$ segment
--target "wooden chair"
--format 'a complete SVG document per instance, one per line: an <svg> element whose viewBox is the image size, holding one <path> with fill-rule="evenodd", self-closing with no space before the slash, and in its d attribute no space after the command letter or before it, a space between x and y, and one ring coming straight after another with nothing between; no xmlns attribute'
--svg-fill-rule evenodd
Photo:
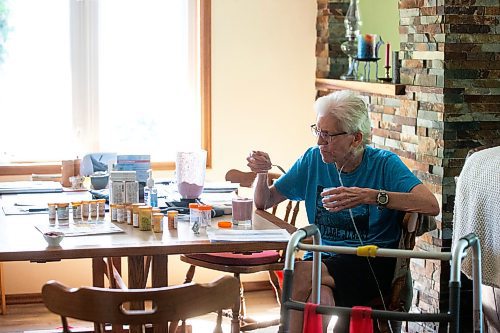
<svg viewBox="0 0 500 333"><path fill-rule="evenodd" d="M69 288L56 281L49 281L42 287L42 298L47 308L52 312L61 316L63 327L63 332L70 332L67 317L95 323L96 332L105 332L105 324L121 325L130 324L132 329L137 329L143 325L150 324L167 327L169 322L177 322L178 320L190 318L216 311L220 314L223 309L229 308L239 302L239 281L232 276L225 276L214 282L205 284L189 284L177 286L159 288L122 290L92 287ZM130 310L130 305L139 303L145 305L145 310ZM214 332L222 332L220 315Z"/></svg>
<svg viewBox="0 0 500 333"><path fill-rule="evenodd" d="M232 311L231 315L234 326L239 326L241 331L247 331L279 324L279 319L263 322L258 322L246 316L246 307L244 295L244 290L240 280L240 274L247 274L268 271L271 284L276 294L277 301L279 302L281 298L281 290L278 276L275 272L283 270L282 253L272 250L267 251L244 253L236 253L232 252L220 253L194 254L181 255L181 260L191 265L186 275L186 282L191 282L197 266L214 270L232 273L240 282L240 291L241 301ZM226 174L225 179L235 183L239 183L241 187L251 187L257 175L252 172L247 172L231 169ZM286 205L284 220L294 226L299 209L299 202L289 201ZM268 180L269 184L273 183L275 179L279 178L280 174L272 173L268 173ZM272 208L272 214L276 214L278 204Z"/></svg>
<svg viewBox="0 0 500 333"><path fill-rule="evenodd" d="M386 306L388 310L408 312L411 304L413 291L412 280L410 269L410 258L397 258L396 265L391 291L388 295L385 295L384 300ZM436 229L436 223L433 217L415 213L406 213L401 224L401 236L398 248L406 250L413 250L416 242L416 237L420 236L426 232ZM390 329L387 321L374 321L374 331L380 333L395 333L401 331L401 322L391 322L392 330ZM371 302L370 307L377 309L383 309L383 304L381 298L376 298Z"/></svg>
<svg viewBox="0 0 500 333"><path fill-rule="evenodd" d="M239 183L241 187L251 187L256 177L256 173L252 172L245 172L235 169L231 169L226 173L225 177L226 181L229 181L235 183ZM290 200L287 200L285 206L285 212L283 220L290 223L290 224L295 225L295 223L299 209L299 202ZM268 173L268 184L272 185L276 179L277 179L282 175L278 173ZM276 215L277 211L278 205L272 206L272 214Z"/></svg>

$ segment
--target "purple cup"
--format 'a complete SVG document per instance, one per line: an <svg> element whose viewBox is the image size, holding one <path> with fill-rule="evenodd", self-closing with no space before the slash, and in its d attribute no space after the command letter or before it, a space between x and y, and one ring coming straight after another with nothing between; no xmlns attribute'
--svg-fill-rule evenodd
<svg viewBox="0 0 500 333"><path fill-rule="evenodd" d="M252 221L253 205L253 200L249 198L232 198L232 217L234 225L251 225Z"/></svg>

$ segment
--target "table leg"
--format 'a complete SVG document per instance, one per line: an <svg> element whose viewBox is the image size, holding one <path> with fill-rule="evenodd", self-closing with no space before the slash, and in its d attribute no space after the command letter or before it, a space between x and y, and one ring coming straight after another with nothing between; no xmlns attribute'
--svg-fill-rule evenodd
<svg viewBox="0 0 500 333"><path fill-rule="evenodd" d="M142 289L145 284L146 277L144 270L144 256L128 256L128 287L131 289ZM144 304L140 302L131 302L130 306L131 310L139 310L144 309ZM130 333L141 333L143 329L139 326L131 325L130 328Z"/></svg>
<svg viewBox="0 0 500 333"><path fill-rule="evenodd" d="M105 268L104 261L103 257L98 257L96 258L92 258L92 283L94 287L99 287L104 288L104 284ZM94 324L94 331L97 332L101 329L97 326L100 324Z"/></svg>
<svg viewBox="0 0 500 333"><path fill-rule="evenodd" d="M92 258L92 282L94 287L99 287L103 288L104 286L104 282L105 270L104 261L103 257L98 257L96 258Z"/></svg>
<svg viewBox="0 0 500 333"><path fill-rule="evenodd" d="M6 306L5 287L5 282L3 272L3 265L4 264L0 263L0 295L1 309L0 313L3 315L7 314L6 313Z"/></svg>
<svg viewBox="0 0 500 333"><path fill-rule="evenodd" d="M152 267L151 271L152 287L161 287L168 286L168 255L153 255L152 258ZM165 333L169 330L167 326L159 326L154 328L154 333Z"/></svg>
<svg viewBox="0 0 500 333"><path fill-rule="evenodd" d="M154 255L152 259L152 287L159 287L168 286L168 255Z"/></svg>

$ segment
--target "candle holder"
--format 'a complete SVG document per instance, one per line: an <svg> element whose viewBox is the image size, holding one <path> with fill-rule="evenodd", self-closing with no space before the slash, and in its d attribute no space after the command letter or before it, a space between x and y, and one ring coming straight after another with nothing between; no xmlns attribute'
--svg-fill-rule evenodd
<svg viewBox="0 0 500 333"><path fill-rule="evenodd" d="M392 81L392 77L391 79L389 72L390 74L390 70L391 66L387 65L383 67L386 69L386 76L384 77L379 77L378 79L384 82L390 82Z"/></svg>
<svg viewBox="0 0 500 333"><path fill-rule="evenodd" d="M371 73L371 68L370 63L375 63L375 78L377 78L378 68L378 60L380 60L380 58L363 58L355 57L356 65L356 71L358 74L358 79L361 81L370 81ZM361 73L358 68L360 63L364 63L363 72Z"/></svg>

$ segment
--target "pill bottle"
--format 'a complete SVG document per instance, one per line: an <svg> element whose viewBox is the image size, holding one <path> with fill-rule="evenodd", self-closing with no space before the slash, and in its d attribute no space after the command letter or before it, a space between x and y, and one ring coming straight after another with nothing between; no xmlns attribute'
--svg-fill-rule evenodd
<svg viewBox="0 0 500 333"><path fill-rule="evenodd" d="M136 203L132 204L132 226L138 228L139 226L139 208L145 205L142 203Z"/></svg>
<svg viewBox="0 0 500 333"><path fill-rule="evenodd" d="M188 207L189 207L190 225L191 225L196 221L199 219L199 209L198 211L199 204L195 203L189 203Z"/></svg>
<svg viewBox="0 0 500 333"><path fill-rule="evenodd" d="M82 201L81 211L82 213L82 219L87 220L89 217L89 208L90 202L88 201Z"/></svg>
<svg viewBox="0 0 500 333"><path fill-rule="evenodd" d="M152 208L149 206L140 206L139 209L139 230L144 231L150 231L152 228Z"/></svg>
<svg viewBox="0 0 500 333"><path fill-rule="evenodd" d="M154 213L153 215L152 213L153 223L153 230L155 233L159 233L163 232L163 222L164 214L160 213Z"/></svg>
<svg viewBox="0 0 500 333"><path fill-rule="evenodd" d="M80 201L76 201L78 202L72 202L71 204L72 208L72 212L73 220L80 220L82 215L81 213L82 209L82 202Z"/></svg>
<svg viewBox="0 0 500 333"><path fill-rule="evenodd" d="M168 230L173 230L177 229L177 219L178 211L176 210L172 210L167 212L167 224Z"/></svg>
<svg viewBox="0 0 500 333"><path fill-rule="evenodd" d="M211 217L212 207L208 205L201 205L198 207L200 218L200 226L203 227L211 227Z"/></svg>
<svg viewBox="0 0 500 333"><path fill-rule="evenodd" d="M68 225L69 223L69 203L58 203L57 206L57 214L58 224L61 225Z"/></svg>
<svg viewBox="0 0 500 333"><path fill-rule="evenodd" d="M55 203L48 203L48 212L49 220L50 224L55 224L56 219L57 215L57 204Z"/></svg>
<svg viewBox="0 0 500 333"><path fill-rule="evenodd" d="M117 218L117 222L120 223L124 223L125 221L125 205L121 204L117 204L116 206Z"/></svg>
<svg viewBox="0 0 500 333"><path fill-rule="evenodd" d="M97 200L92 200L89 202L89 206L90 218L92 219L96 219L97 217Z"/></svg>
<svg viewBox="0 0 500 333"><path fill-rule="evenodd" d="M105 217L105 211L106 203L106 199L98 199L97 202L98 217L101 219L104 219Z"/></svg>
<svg viewBox="0 0 500 333"><path fill-rule="evenodd" d="M132 225L133 223L133 208L132 204L127 204L125 207L125 220L128 225Z"/></svg>
<svg viewBox="0 0 500 333"><path fill-rule="evenodd" d="M117 220L117 213L116 208L117 204L109 204L109 208L111 217L111 221L114 222L118 221Z"/></svg>
<svg viewBox="0 0 500 333"><path fill-rule="evenodd" d="M191 229L195 234L199 234L199 230L201 226L200 220L199 205L200 204L195 203L191 203L189 204L190 218L190 227Z"/></svg>

